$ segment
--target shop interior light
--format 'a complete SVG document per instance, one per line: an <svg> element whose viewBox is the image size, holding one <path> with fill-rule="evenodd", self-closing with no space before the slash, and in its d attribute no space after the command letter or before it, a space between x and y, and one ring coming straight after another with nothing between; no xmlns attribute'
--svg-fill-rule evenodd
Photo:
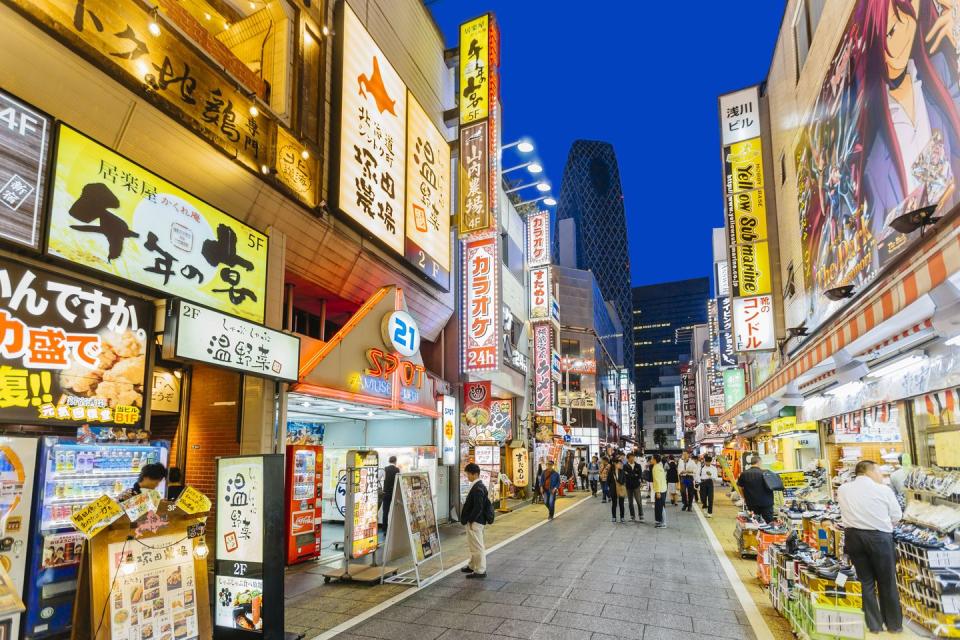
<svg viewBox="0 0 960 640"><path fill-rule="evenodd" d="M547 183L543 182L541 182L537 184L537 189L541 192L547 192L551 190L551 186Z"/></svg>
<svg viewBox="0 0 960 640"><path fill-rule="evenodd" d="M372 411L368 411L365 415L369 418L373 418L375 415L376 414Z"/></svg>
<svg viewBox="0 0 960 640"><path fill-rule="evenodd" d="M120 573L124 575L130 575L135 572L137 567L134 558L132 551L128 551L125 555L124 559L119 569Z"/></svg>
<svg viewBox="0 0 960 640"><path fill-rule="evenodd" d="M151 19L148 25L148 29L149 33L155 37L159 37L161 34L161 30L158 21L158 8L154 7L153 11L151 13Z"/></svg>
<svg viewBox="0 0 960 640"><path fill-rule="evenodd" d="M897 372L901 372L919 366L927 361L927 357L922 354L913 354L908 356L886 364L874 370L871 370L867 377L870 378L880 378Z"/></svg>
<svg viewBox="0 0 960 640"><path fill-rule="evenodd" d="M321 29L321 32L324 37L328 36L332 33L330 29L327 25L323 25Z"/></svg>
<svg viewBox="0 0 960 640"><path fill-rule="evenodd" d="M344 407L341 406L337 408L337 412L340 413L344 413L348 410Z"/></svg>
<svg viewBox="0 0 960 640"><path fill-rule="evenodd" d="M305 401L301 403L303 407L310 407L311 405L311 403L307 401Z"/></svg>
<svg viewBox="0 0 960 640"><path fill-rule="evenodd" d="M206 558L209 554L209 550L206 544L205 540L203 536L198 538L198 542L194 549L194 554L196 558L201 559Z"/></svg>
<svg viewBox="0 0 960 640"><path fill-rule="evenodd" d="M301 151L301 155L302 159L307 160L311 157L310 156L309 150L305 149Z"/></svg>
<svg viewBox="0 0 960 640"><path fill-rule="evenodd" d="M864 383L855 380L841 385L837 387L828 390L823 393L833 396L841 396L855 393L861 389Z"/></svg>
<svg viewBox="0 0 960 640"><path fill-rule="evenodd" d="M256 105L251 105L248 110L251 117L256 117L259 115L259 111Z"/></svg>

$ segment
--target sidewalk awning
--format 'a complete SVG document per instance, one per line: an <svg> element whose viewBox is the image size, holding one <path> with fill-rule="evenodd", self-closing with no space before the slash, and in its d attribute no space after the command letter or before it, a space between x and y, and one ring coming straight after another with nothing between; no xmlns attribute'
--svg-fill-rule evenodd
<svg viewBox="0 0 960 640"><path fill-rule="evenodd" d="M898 313L945 281L949 275L960 270L960 217L954 217L935 233L930 233L918 248L913 259L900 265L860 301L851 305L827 326L822 329L819 336L806 344L790 362L725 413L719 421L733 420L805 373Z"/></svg>

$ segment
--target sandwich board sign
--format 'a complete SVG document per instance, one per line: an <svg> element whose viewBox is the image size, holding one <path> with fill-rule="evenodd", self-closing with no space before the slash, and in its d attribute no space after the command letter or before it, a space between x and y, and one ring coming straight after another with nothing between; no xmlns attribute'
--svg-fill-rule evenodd
<svg viewBox="0 0 960 640"><path fill-rule="evenodd" d="M440 577L443 571L442 555L439 532L428 473L424 470L397 474L388 520L390 524L386 534L383 560L384 566L391 561L408 556L414 563L414 567L389 578L381 577L382 581L410 585L425 586ZM439 568L427 577L422 574L423 564L439 561Z"/></svg>

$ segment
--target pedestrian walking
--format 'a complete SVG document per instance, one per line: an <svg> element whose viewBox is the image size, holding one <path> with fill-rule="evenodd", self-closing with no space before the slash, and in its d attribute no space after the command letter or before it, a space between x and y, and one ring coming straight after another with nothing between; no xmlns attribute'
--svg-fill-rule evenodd
<svg viewBox="0 0 960 640"><path fill-rule="evenodd" d="M749 460L750 467L741 473L736 483L740 487L745 506L750 511L761 517L767 524L773 521L773 511L774 497L773 492L767 484L760 466L761 461L758 455L754 455Z"/></svg>
<svg viewBox="0 0 960 640"><path fill-rule="evenodd" d="M609 477L612 468L608 457L605 455L601 458L599 476L602 493L602 503L606 503L611 496L610 492Z"/></svg>
<svg viewBox="0 0 960 640"><path fill-rule="evenodd" d="M893 490L885 484L875 462L864 460L856 463L854 480L838 488L838 501L844 526L844 550L853 563L862 588L862 605L868 629L873 633L881 633L885 623L888 633L899 633L902 629L902 614L896 579L896 555L892 529L902 517L902 511Z"/></svg>
<svg viewBox="0 0 960 640"><path fill-rule="evenodd" d="M719 479L717 468L713 461L712 456L708 454L704 458L704 464L701 466L698 477L701 507L705 512L707 518L712 518L714 499L715 484Z"/></svg>
<svg viewBox="0 0 960 640"><path fill-rule="evenodd" d="M560 475L554 468L554 464L552 460L548 460L539 480L539 484L544 503L548 510L548 520L552 520L554 517L556 498L560 485Z"/></svg>
<svg viewBox="0 0 960 640"><path fill-rule="evenodd" d="M623 464L618 458L614 463L611 470L609 480L610 484L611 502L612 522L617 522L617 509L619 505L619 522L624 523L624 505L627 494L626 481L624 475Z"/></svg>
<svg viewBox="0 0 960 640"><path fill-rule="evenodd" d="M466 527L470 559L466 567L461 568L462 572L467 574L467 578L486 579L486 567L484 537L484 526L493 522L493 508L488 496L487 488L480 479L480 467L475 463L468 463L464 469L470 486L460 514L460 523Z"/></svg>
<svg viewBox="0 0 960 640"><path fill-rule="evenodd" d="M637 461L635 452L630 452L627 456L627 462L623 468L625 484L627 492L627 501L631 518L631 521L643 521L642 497L643 477L643 465ZM634 501L637 507L637 512L635 517Z"/></svg>
<svg viewBox="0 0 960 640"><path fill-rule="evenodd" d="M580 486L581 490L587 490L587 462L582 458L578 458L577 469L577 474L579 478L580 482Z"/></svg>
<svg viewBox="0 0 960 640"><path fill-rule="evenodd" d="M543 472L543 463L538 463L537 469L535 477L535 482L532 501L533 504L540 502L542 499L540 488L540 483Z"/></svg>
<svg viewBox="0 0 960 640"><path fill-rule="evenodd" d="M588 478L592 496L596 498L598 489L600 465L597 455L594 455L588 466Z"/></svg>
<svg viewBox="0 0 960 640"><path fill-rule="evenodd" d="M681 496L683 505L682 511L691 511L693 503L696 499L694 485L698 469L697 463L691 459L689 452L684 451L681 459L678 464L678 475L680 483Z"/></svg>
<svg viewBox="0 0 960 640"><path fill-rule="evenodd" d="M679 478L677 461L673 455L669 455L667 459L665 468L667 479L667 496L670 500L671 505L676 506L679 493Z"/></svg>
<svg viewBox="0 0 960 640"><path fill-rule="evenodd" d="M664 510L665 506L667 489L666 472L661 462L661 456L658 454L654 454L651 472L652 479L652 490L655 500L655 514L656 528L662 528L666 527Z"/></svg>

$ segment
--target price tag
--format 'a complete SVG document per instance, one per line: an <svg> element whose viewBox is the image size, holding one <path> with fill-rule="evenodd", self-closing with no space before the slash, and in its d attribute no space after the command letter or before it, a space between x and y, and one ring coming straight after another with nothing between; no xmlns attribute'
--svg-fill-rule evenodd
<svg viewBox="0 0 960 640"><path fill-rule="evenodd" d="M121 505L124 511L131 522L135 522L149 512L156 511L159 501L155 492L147 490L124 501Z"/></svg>
<svg viewBox="0 0 960 640"><path fill-rule="evenodd" d="M71 520L77 530L81 532L89 539L111 524L123 515L123 510L117 502L108 496L104 495L78 510L71 516Z"/></svg>
<svg viewBox="0 0 960 640"><path fill-rule="evenodd" d="M835 581L838 588L843 588L847 581L848 580L847 575L841 572L837 576Z"/></svg>
<svg viewBox="0 0 960 640"><path fill-rule="evenodd" d="M199 513L208 512L211 508L211 502L209 498L199 491L192 487L188 486L183 491L178 498L175 505L186 513L192 515Z"/></svg>

